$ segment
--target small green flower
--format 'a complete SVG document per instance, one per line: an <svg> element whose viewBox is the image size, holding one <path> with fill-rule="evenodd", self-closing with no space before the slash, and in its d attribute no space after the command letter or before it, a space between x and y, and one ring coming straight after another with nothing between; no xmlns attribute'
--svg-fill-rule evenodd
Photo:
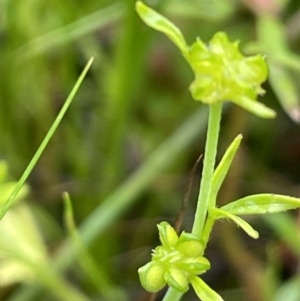
<svg viewBox="0 0 300 301"><path fill-rule="evenodd" d="M156 247L153 251L152 260L138 270L142 286L149 292L155 292L163 288L167 284L181 292L185 292L188 290L189 278L193 275L200 275L210 268L210 263L206 258L202 256L203 250L203 243L200 238L190 233L182 232L179 238L174 229L166 222L161 222L158 226L160 240L162 245Z"/></svg>

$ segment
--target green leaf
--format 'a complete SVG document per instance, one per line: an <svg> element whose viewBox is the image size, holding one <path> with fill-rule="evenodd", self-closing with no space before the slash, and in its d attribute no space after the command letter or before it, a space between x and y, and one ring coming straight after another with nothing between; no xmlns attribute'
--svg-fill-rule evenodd
<svg viewBox="0 0 300 301"><path fill-rule="evenodd" d="M166 1L166 10L172 14L177 16L182 17L187 20L192 19L200 19L204 21L215 22L221 22L230 18L236 9L236 5L231 1L222 1L192 0L188 0L188 6L186 1L178 0L171 1Z"/></svg>
<svg viewBox="0 0 300 301"><path fill-rule="evenodd" d="M245 96L243 97L238 98L240 99L230 99L230 101L259 117L266 118L273 118L276 116L276 112L273 110L267 107L263 104L257 101L255 101Z"/></svg>
<svg viewBox="0 0 300 301"><path fill-rule="evenodd" d="M0 184L4 183L7 177L8 172L8 168L7 164L4 160L0 160Z"/></svg>
<svg viewBox="0 0 300 301"><path fill-rule="evenodd" d="M263 14L258 17L257 27L258 37L260 42L263 46L264 50L268 52L268 54L274 54L285 53L288 49L285 37L286 37L284 25L277 18L275 15L267 14Z"/></svg>
<svg viewBox="0 0 300 301"><path fill-rule="evenodd" d="M280 239L282 241L287 245L289 249L295 253L300 259L300 242L299 229L299 225L297 225L297 220L291 215L287 213L278 213L270 215L263 215L262 218L263 220L272 230Z"/></svg>
<svg viewBox="0 0 300 301"><path fill-rule="evenodd" d="M0 185L0 187L1 194L0 195L0 205L4 205L8 198L14 190L16 186L17 182L6 182ZM29 191L29 187L27 185L23 185L15 199L15 203L16 202L27 196Z"/></svg>
<svg viewBox="0 0 300 301"><path fill-rule="evenodd" d="M249 214L256 214L275 213L298 208L300 207L300 199L288 196L273 194L256 194L240 199L221 207L222 210L229 212L236 215Z"/></svg>
<svg viewBox="0 0 300 301"><path fill-rule="evenodd" d="M281 65L277 64L271 60L269 60L269 77L270 83L280 102L283 108L291 118L294 122L300 122L300 109L299 98L295 84L291 76Z"/></svg>
<svg viewBox="0 0 300 301"><path fill-rule="evenodd" d="M212 202L215 202L216 197L219 190L224 180L224 179L228 172L230 166L231 166L233 159L240 144L242 137L240 133L234 140L226 151L218 166L214 172L212 182L211 190L211 194L210 198ZM210 205L214 206L214 203Z"/></svg>
<svg viewBox="0 0 300 301"><path fill-rule="evenodd" d="M300 300L300 292L299 288L300 278L300 274L296 274L296 275L288 280L282 285L279 288L272 299L274 301L283 301L281 300L288 301L296 301Z"/></svg>
<svg viewBox="0 0 300 301"><path fill-rule="evenodd" d="M202 279L194 275L190 277L190 281L198 297L203 301L224 301L220 295L209 287Z"/></svg>
<svg viewBox="0 0 300 301"><path fill-rule="evenodd" d="M261 47L268 55L269 70L270 76L270 83L278 98L283 108L295 122L300 122L300 108L298 100L298 97L295 85L290 75L285 71L284 66L292 68L299 72L300 64L299 58L290 51L286 39L285 28L278 18L274 15L261 15L258 20L258 35Z"/></svg>
<svg viewBox="0 0 300 301"><path fill-rule="evenodd" d="M181 32L177 26L176 26L166 18L152 9L147 6L141 1L136 1L136 8L137 12L141 18L146 24L154 29L159 31L167 35L170 40L180 49L184 56L188 57L188 47L184 38Z"/></svg>
<svg viewBox="0 0 300 301"><path fill-rule="evenodd" d="M94 58L91 58L86 65L70 93L67 99L56 118L50 128L38 149L31 160L17 183L14 189L4 204L0 209L0 220L2 219L12 205L16 197L30 174L38 161L49 142L51 138L54 134L57 128L65 114L68 108L76 94L92 63Z"/></svg>
<svg viewBox="0 0 300 301"><path fill-rule="evenodd" d="M236 223L239 226L251 237L255 239L256 239L259 237L259 233L255 230L253 229L251 225L241 218L224 210L223 210L215 208L211 210L211 214L216 217L216 219L226 218L230 219Z"/></svg>
<svg viewBox="0 0 300 301"><path fill-rule="evenodd" d="M300 70L300 57L291 52L286 52L284 53L276 54L273 56L272 57L272 61L274 61L279 64L285 67L287 67L294 71L299 72Z"/></svg>

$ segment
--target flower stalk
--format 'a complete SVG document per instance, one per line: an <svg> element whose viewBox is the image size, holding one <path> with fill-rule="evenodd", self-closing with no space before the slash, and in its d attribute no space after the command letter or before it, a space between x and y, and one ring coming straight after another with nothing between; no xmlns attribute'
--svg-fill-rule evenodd
<svg viewBox="0 0 300 301"><path fill-rule="evenodd" d="M186 42L180 30L173 23L144 4L139 0L136 4L137 12L145 23L151 27L165 34L179 49L191 68L195 77L189 88L193 99L201 102L210 106L202 176L194 222L191 234L183 231L179 237L174 229L166 222L161 222L158 227L161 244L153 250L152 260L138 270L142 286L150 292L156 292L166 285L170 286L162 301L178 301L191 285L201 301L223 301L222 297L205 283L199 276L210 268L210 263L203 255L213 226L215 221L224 218L232 220L243 230L254 239L258 238L258 233L243 219L238 216L245 214L262 214L283 211L300 207L300 200L295 198L280 195L268 194L251 195L219 208L216 207L217 194L227 174L242 139L242 135L237 136L226 151L216 170L215 167L223 102L230 101L235 104L262 118L273 118L277 114L271 109L256 101L257 95L263 95L264 91L261 85L267 78L268 70L263 56L259 55L248 57L243 56L239 49L239 42L230 42L225 32L217 32L206 45L199 37L190 47Z"/></svg>

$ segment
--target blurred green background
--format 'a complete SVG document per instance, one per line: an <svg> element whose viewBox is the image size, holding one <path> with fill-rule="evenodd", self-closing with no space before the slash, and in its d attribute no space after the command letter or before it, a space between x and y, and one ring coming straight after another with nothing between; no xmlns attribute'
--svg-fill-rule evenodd
<svg viewBox="0 0 300 301"><path fill-rule="evenodd" d="M0 300L10 301L59 300L128 300L147 301L151 297L140 287L136 269L149 260L151 250L158 242L156 224L162 220L175 222L189 182L189 174L197 158L204 150L207 108L191 99L188 88L193 76L188 66L176 48L161 34L153 31L139 20L134 9L134 1L0 0L0 159L7 163L10 180L18 180L42 140L89 58L94 55L95 60L74 101L28 181L30 191L21 204L15 206L0 224ZM226 106L223 114L219 158L235 136L243 132L244 138L233 167L219 197L219 203L225 203L248 194L271 192L300 197L300 89L300 2L296 0L156 0L146 2L169 18L181 28L188 42L192 43L197 35L207 42L216 31L226 31L231 40L239 40L242 51L247 54L260 52L266 55L270 73L269 81L263 85L267 92L260 100L278 112L277 118L271 121L259 119L231 105ZM300 214L295 211L283 214L264 217L249 217L250 222L261 234L257 241L248 238L229 222L217 222L206 256L212 263L212 269L204 275L205 280L227 300L276 301L300 301ZM197 169L182 228L189 232L192 224L202 166ZM72 201L77 232L65 220L62 194L65 190L69 193ZM182 300L196 300L196 296L190 292ZM156 298L160 301L163 291Z"/></svg>

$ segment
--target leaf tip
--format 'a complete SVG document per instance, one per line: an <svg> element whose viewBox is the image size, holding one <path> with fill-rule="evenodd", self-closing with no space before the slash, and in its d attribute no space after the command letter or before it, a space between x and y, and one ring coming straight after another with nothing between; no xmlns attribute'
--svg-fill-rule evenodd
<svg viewBox="0 0 300 301"><path fill-rule="evenodd" d="M259 234L255 229L253 232L252 231L250 236L255 239L258 239L259 238Z"/></svg>
<svg viewBox="0 0 300 301"><path fill-rule="evenodd" d="M136 0L135 7L135 8L139 15L140 15L144 12L147 7L146 6L142 1L138 0L137 2Z"/></svg>
<svg viewBox="0 0 300 301"><path fill-rule="evenodd" d="M242 134L238 134L235 139L236 140L239 142L243 139L243 135Z"/></svg>

